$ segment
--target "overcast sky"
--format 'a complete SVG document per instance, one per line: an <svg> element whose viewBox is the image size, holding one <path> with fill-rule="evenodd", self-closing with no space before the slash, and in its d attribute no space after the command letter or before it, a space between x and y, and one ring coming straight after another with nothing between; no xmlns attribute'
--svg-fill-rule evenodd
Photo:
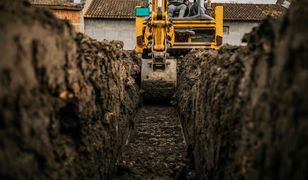
<svg viewBox="0 0 308 180"><path fill-rule="evenodd" d="M212 2L226 2L241 3L252 3L267 4L271 4L276 2L276 0L212 0Z"/></svg>

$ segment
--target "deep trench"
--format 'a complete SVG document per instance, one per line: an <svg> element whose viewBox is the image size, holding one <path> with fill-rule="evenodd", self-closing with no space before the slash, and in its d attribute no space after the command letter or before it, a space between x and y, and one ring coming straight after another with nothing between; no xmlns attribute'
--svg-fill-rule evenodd
<svg viewBox="0 0 308 180"><path fill-rule="evenodd" d="M174 106L160 105L144 105L139 109L135 118L135 122L132 133L129 137L121 158L118 164L118 170L117 174L119 179L172 179L177 178L179 179L185 177L183 171L189 161L186 155L186 146L185 139L182 132L182 129L178 114Z"/></svg>
<svg viewBox="0 0 308 180"><path fill-rule="evenodd" d="M178 59L177 86L172 106L160 105L148 105L140 107L140 60L134 52L123 50L123 43L119 41L97 41L84 34L75 32L70 22L58 20L48 9L33 8L27 0L19 1L0 1L0 165L0 179L202 179L219 180L243 179L252 180L263 179L302 180L307 179L308 133L308 95L308 46L307 1L299 0L294 3L284 16L276 20L268 18L244 37L248 46L235 46L225 45L219 50L193 50L185 57Z"/></svg>

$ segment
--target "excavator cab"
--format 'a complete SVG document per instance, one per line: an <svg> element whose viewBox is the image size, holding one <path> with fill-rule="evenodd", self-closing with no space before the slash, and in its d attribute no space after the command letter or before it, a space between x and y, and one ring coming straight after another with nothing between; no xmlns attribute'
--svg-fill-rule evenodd
<svg viewBox="0 0 308 180"><path fill-rule="evenodd" d="M175 17L169 17L168 12L168 0L151 0L151 3L149 7L136 7L136 45L135 52L139 54L142 58L141 79L141 88L143 91L143 97L145 100L156 101L167 100L172 97L176 87L177 61L179 57L187 54L192 49L218 49L222 46L223 24L223 7L218 5L215 9L215 17L213 18L203 13L202 9L204 0L195 0L198 8L197 14L191 14L189 8L185 16L181 18Z"/></svg>

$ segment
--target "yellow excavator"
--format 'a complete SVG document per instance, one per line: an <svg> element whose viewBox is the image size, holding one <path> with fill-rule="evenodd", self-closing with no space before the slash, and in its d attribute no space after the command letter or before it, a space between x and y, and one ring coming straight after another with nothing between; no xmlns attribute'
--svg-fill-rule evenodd
<svg viewBox="0 0 308 180"><path fill-rule="evenodd" d="M180 12L168 13L169 0L150 0L147 7L136 6L136 43L135 52L139 54L142 58L141 79L141 88L143 91L143 97L145 100L156 101L163 101L168 100L173 96L177 81L177 59L182 56L186 55L191 49L218 49L222 46L223 28L223 6L217 6L214 11L214 17L205 14L205 8L204 0L194 0L194 3L184 0L186 7L185 13L183 17L176 17Z"/></svg>

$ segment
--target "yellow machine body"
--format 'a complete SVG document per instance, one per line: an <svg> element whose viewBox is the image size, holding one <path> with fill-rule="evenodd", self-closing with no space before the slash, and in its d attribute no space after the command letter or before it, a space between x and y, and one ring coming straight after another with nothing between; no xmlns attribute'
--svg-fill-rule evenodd
<svg viewBox="0 0 308 180"><path fill-rule="evenodd" d="M154 46L154 50L164 50L164 38L167 37L169 38L170 46L167 50L182 49L218 49L222 46L223 28L223 6L217 6L214 12L215 15L214 20L198 19L188 19L190 18L176 19L172 20L172 24L168 21L169 19L167 12L167 9L161 9L165 11L163 14L164 20L157 20L157 13L155 5L157 4L158 0L153 0L152 5L153 7L151 23L152 26L149 25L144 17L136 17L136 35L137 41L135 49L136 53L142 53L144 49L148 48L149 43L149 39L154 38L155 45ZM212 38L208 41L200 41L194 40L199 35L189 35L184 41L177 38L176 30L185 29L185 28L190 29L194 31L208 32L207 37ZM164 5L168 0L163 0ZM168 27L167 29L164 27Z"/></svg>
<svg viewBox="0 0 308 180"><path fill-rule="evenodd" d="M162 99L167 98L172 95L176 85L176 76L177 72L176 68L178 56L184 55L192 49L218 49L222 46L223 28L223 7L218 5L215 9L215 17L210 19L185 17L183 18L174 18L168 17L168 0L152 0L152 10L148 16L138 16L137 11L140 7L136 7L136 43L135 52L140 54L142 58L141 79L141 84L142 88L145 92L152 100L161 97Z"/></svg>

